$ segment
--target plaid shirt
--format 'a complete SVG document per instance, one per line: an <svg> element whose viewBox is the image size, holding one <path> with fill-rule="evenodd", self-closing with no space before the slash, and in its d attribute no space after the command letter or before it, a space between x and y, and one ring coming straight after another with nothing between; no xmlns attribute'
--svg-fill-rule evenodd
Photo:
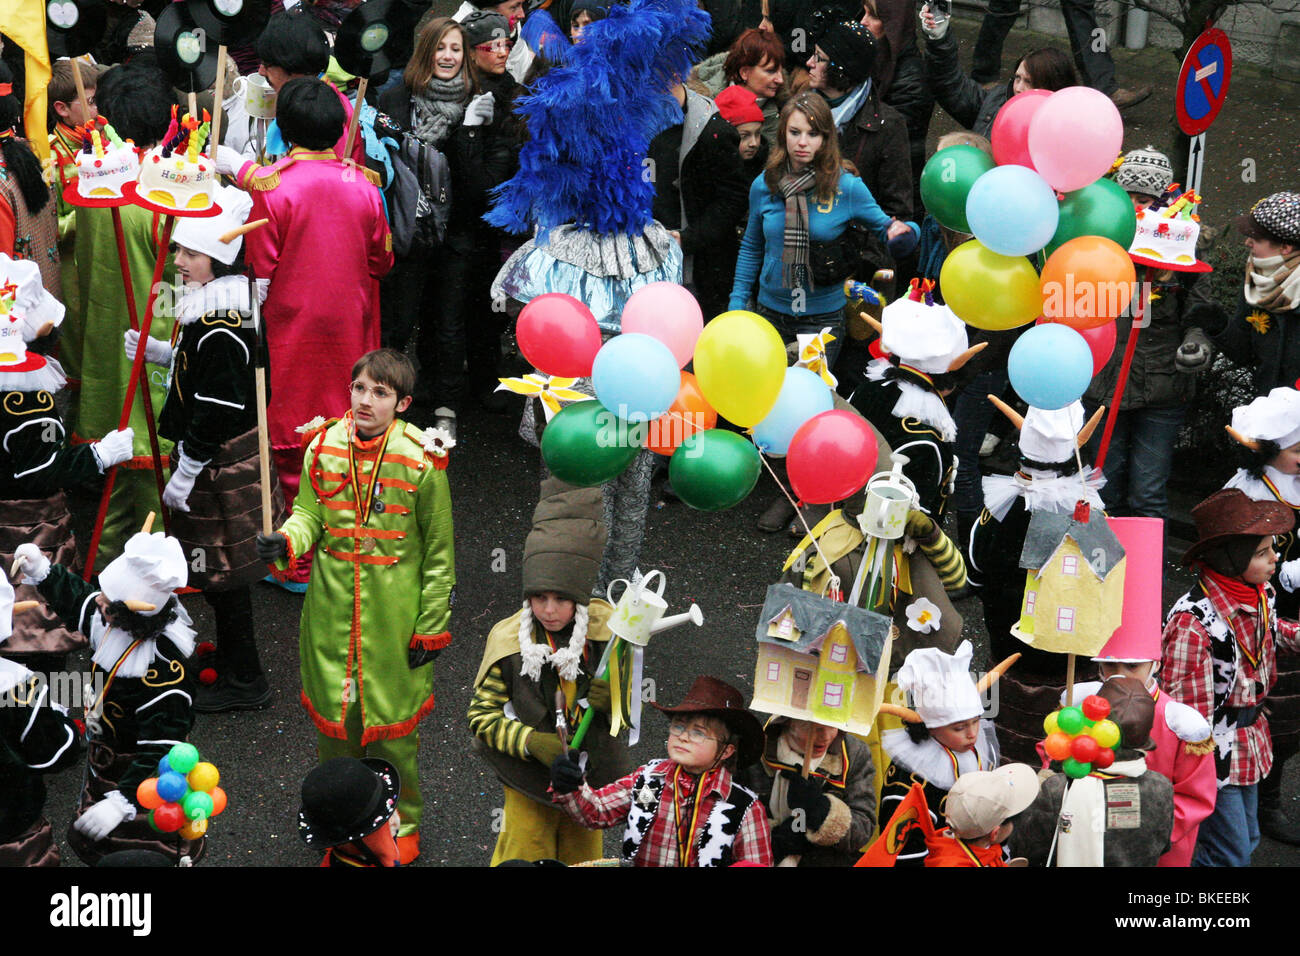
<svg viewBox="0 0 1300 956"><path fill-rule="evenodd" d="M680 867L674 808L673 789L677 790L677 805L681 807L683 833L688 826L694 809L692 800L700 779L684 772L677 774L674 782L672 761L662 759L646 766L667 775L656 816L638 850L633 865L640 867ZM633 787L635 779L644 767L598 790L594 790L584 781L580 790L566 794L553 794L552 799L575 821L590 829L608 829L624 823L634 798ZM748 808L732 844L732 863L746 862L769 867L773 865L769 827L762 801L755 799ZM732 789L732 773L722 768L713 778L697 814L696 846L698 846L698 832L719 800L725 799Z"/></svg>
<svg viewBox="0 0 1300 956"><path fill-rule="evenodd" d="M1300 623L1275 617L1261 643L1258 633L1258 607L1237 604L1214 580L1204 576L1199 579L1219 616L1231 629L1238 644L1236 671L1227 703L1230 707L1262 706L1276 679L1276 654L1278 646L1290 651L1300 651ZM1190 613L1181 613L1171 616L1164 629L1161 682L1170 697L1194 708L1214 726L1213 667L1211 640L1200 622ZM1268 721L1261 711L1252 726L1237 728L1227 783L1247 787L1262 780L1272 769L1273 757ZM1193 600L1199 596L1195 589L1190 596Z"/></svg>

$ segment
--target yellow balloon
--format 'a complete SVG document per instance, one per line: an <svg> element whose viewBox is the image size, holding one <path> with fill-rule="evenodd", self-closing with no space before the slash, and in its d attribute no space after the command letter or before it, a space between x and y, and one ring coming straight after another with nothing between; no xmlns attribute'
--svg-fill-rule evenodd
<svg viewBox="0 0 1300 956"><path fill-rule="evenodd" d="M1021 256L1004 256L990 250L976 240L970 240L951 251L941 267L940 286L945 302L958 317L971 326L990 331L1009 330L1032 322L1042 313L1043 299L1038 276L1029 260Z"/></svg>
<svg viewBox="0 0 1300 956"><path fill-rule="evenodd" d="M216 767L211 762L200 762L193 767L187 776L187 781L192 791L210 792L219 782L220 776Z"/></svg>
<svg viewBox="0 0 1300 956"><path fill-rule="evenodd" d="M1093 737L1102 748L1113 748L1120 742L1121 734L1118 724L1108 719L1103 719L1088 730L1089 735Z"/></svg>
<svg viewBox="0 0 1300 956"><path fill-rule="evenodd" d="M1059 727L1057 717L1057 712L1053 711L1047 715L1043 724L1047 736L1059 731Z"/></svg>
<svg viewBox="0 0 1300 956"><path fill-rule="evenodd" d="M722 416L739 426L752 427L764 419L774 406L783 383L787 364L786 349L779 333L767 320L752 312L737 310L721 314L706 325L697 342L694 354L694 372L700 389L708 403Z"/></svg>
<svg viewBox="0 0 1300 956"><path fill-rule="evenodd" d="M196 819L189 822L179 830L179 834L185 839L194 840L203 836L208 828L208 819Z"/></svg>

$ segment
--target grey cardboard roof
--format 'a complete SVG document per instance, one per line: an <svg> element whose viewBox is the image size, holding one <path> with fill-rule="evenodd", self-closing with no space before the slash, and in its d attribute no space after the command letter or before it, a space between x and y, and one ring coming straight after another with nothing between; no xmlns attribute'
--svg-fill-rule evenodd
<svg viewBox="0 0 1300 956"><path fill-rule="evenodd" d="M1039 511L1033 512L1026 535L1019 565L1026 570L1037 570L1047 565L1066 538L1073 538L1093 574L1104 581L1123 558L1125 553L1123 546L1107 523L1101 509L1091 508L1088 522L1078 522L1071 513L1061 514Z"/></svg>
<svg viewBox="0 0 1300 956"><path fill-rule="evenodd" d="M843 622L856 650L860 669L873 673L877 670L892 624L891 619L877 612L851 606L801 589L791 584L775 584L769 586L756 631L757 641L805 653L815 653L820 645L820 641L838 621ZM801 634L795 642L769 636L767 632L772 620L779 616L789 606L795 623Z"/></svg>

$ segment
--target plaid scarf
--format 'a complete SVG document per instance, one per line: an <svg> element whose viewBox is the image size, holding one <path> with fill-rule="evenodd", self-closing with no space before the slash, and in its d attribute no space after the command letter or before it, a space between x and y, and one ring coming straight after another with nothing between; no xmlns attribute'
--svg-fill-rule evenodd
<svg viewBox="0 0 1300 956"><path fill-rule="evenodd" d="M1248 304L1272 312L1293 310L1300 306L1300 250L1287 257L1278 256L1262 259L1248 258L1244 294Z"/></svg>
<svg viewBox="0 0 1300 956"><path fill-rule="evenodd" d="M807 167L801 174L788 173L780 180L779 189L785 201L785 219L782 258L782 282L788 289L809 287L810 240L808 216L807 194L815 184L815 172Z"/></svg>

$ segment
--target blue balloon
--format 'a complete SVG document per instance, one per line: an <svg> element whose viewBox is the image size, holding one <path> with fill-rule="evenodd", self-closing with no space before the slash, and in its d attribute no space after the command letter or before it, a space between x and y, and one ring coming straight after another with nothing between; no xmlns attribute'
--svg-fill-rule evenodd
<svg viewBox="0 0 1300 956"><path fill-rule="evenodd" d="M159 760L157 773L156 776L161 777L168 773L173 772L168 759L166 755Z"/></svg>
<svg viewBox="0 0 1300 956"><path fill-rule="evenodd" d="M173 770L160 776L156 786L158 795L166 802L175 802L180 800L186 793L188 786L186 778Z"/></svg>
<svg viewBox="0 0 1300 956"><path fill-rule="evenodd" d="M592 379L597 398L604 407L629 423L647 422L658 418L668 411L676 397L681 383L680 369L670 349L660 341L648 335L637 333L625 333L612 338L601 347L594 361Z"/></svg>
<svg viewBox="0 0 1300 956"><path fill-rule="evenodd" d="M1002 165L987 171L976 180L967 197L966 216L974 236L990 250L1006 256L1020 256L1029 255L1043 249L1055 234L1059 221L1059 207L1054 190L1037 172L1024 166Z"/></svg>
<svg viewBox="0 0 1300 956"><path fill-rule="evenodd" d="M1051 323L1032 327L1017 339L1008 356L1008 372L1011 384L1019 396L1030 405L1045 410L1060 409L1079 399L1088 387L1093 374L1093 358L1087 342L1074 328L1058 323Z"/></svg>
<svg viewBox="0 0 1300 956"><path fill-rule="evenodd" d="M831 410L835 406L831 390L816 373L801 367L786 368L784 380L775 404L767 416L753 428L753 442L764 454L785 455L796 431L813 416Z"/></svg>

